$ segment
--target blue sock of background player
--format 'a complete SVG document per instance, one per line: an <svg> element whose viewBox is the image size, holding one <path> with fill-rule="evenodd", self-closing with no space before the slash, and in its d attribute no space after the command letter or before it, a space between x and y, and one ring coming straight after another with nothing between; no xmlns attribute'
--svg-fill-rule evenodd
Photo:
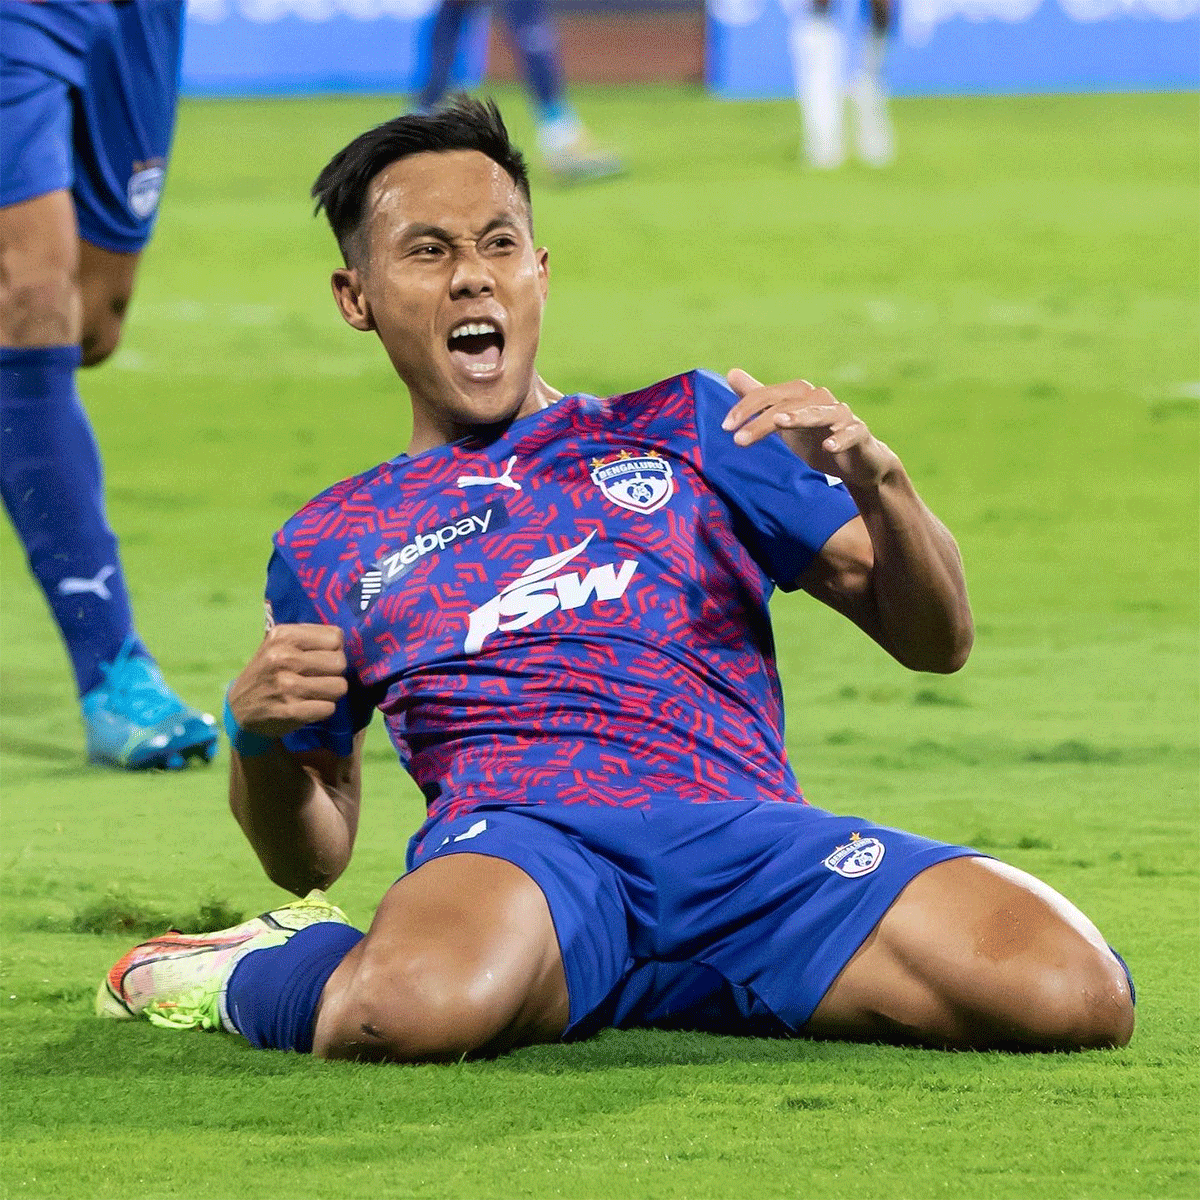
<svg viewBox="0 0 1200 1200"><path fill-rule="evenodd" d="M100 457L90 423L79 399L74 378L82 356L78 345L0 349L0 408L2 443L0 478L5 506L64 639L81 697L102 682L101 664L112 661L128 638L135 653L147 653L136 634L115 536L107 520Z"/></svg>
<svg viewBox="0 0 1200 1200"><path fill-rule="evenodd" d="M507 0L498 6L509 31L538 123L538 144L547 168L563 182L616 175L625 169L622 159L612 152L594 145L566 96L557 28L549 7L543 0ZM425 112L435 107L446 94L454 61L468 16L480 6L480 0L444 0L434 19L429 60L429 72L416 100L419 108Z"/></svg>
<svg viewBox="0 0 1200 1200"><path fill-rule="evenodd" d="M545 3L541 0L505 0L500 9L511 32L515 48L520 56L525 80L537 106L539 124L574 116L566 100L558 48L558 37Z"/></svg>

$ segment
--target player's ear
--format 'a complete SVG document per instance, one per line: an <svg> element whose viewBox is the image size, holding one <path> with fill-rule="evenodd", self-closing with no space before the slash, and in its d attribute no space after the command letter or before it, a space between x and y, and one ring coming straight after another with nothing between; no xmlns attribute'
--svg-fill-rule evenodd
<svg viewBox="0 0 1200 1200"><path fill-rule="evenodd" d="M547 298L548 292L549 266L549 250L543 247L535 250L535 255L539 280L543 302Z"/></svg>
<svg viewBox="0 0 1200 1200"><path fill-rule="evenodd" d="M331 277L331 285L334 297L344 320L352 327L360 331L369 331L375 328L369 305L366 299L360 274L356 268L341 268L334 271Z"/></svg>

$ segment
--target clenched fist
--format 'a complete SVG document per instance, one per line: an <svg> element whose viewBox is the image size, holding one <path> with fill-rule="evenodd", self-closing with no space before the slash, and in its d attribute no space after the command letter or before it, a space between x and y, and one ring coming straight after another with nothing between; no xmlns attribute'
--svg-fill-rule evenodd
<svg viewBox="0 0 1200 1200"><path fill-rule="evenodd" d="M240 728L264 738L279 738L310 723L331 717L337 701L348 692L342 630L335 626L319 624L279 624L270 629L255 654L230 688L227 701Z"/></svg>

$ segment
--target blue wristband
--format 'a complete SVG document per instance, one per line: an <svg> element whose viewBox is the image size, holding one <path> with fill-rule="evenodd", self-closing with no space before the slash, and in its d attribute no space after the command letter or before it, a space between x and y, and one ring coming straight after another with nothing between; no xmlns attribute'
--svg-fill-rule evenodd
<svg viewBox="0 0 1200 1200"><path fill-rule="evenodd" d="M227 692L224 702L223 717L223 724L231 746L244 758L260 757L266 754L276 745L277 739L266 738L244 729L238 724L230 706Z"/></svg>

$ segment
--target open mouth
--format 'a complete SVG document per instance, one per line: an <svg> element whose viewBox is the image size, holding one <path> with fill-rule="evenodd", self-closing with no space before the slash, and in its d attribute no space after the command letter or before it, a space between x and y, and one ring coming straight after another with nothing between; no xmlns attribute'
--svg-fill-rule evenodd
<svg viewBox="0 0 1200 1200"><path fill-rule="evenodd" d="M447 343L452 360L467 374L474 377L484 378L495 374L500 367L504 346L504 337L498 326L489 321L464 322L451 331Z"/></svg>

